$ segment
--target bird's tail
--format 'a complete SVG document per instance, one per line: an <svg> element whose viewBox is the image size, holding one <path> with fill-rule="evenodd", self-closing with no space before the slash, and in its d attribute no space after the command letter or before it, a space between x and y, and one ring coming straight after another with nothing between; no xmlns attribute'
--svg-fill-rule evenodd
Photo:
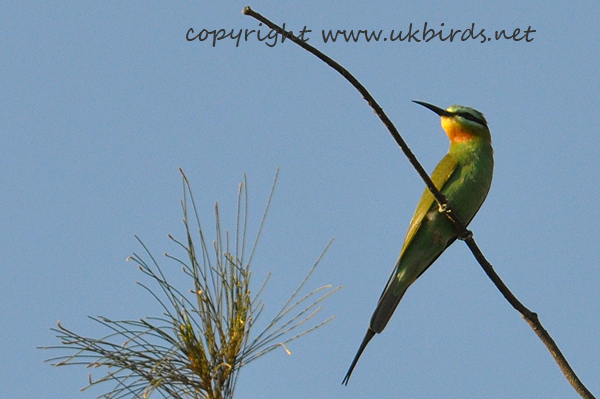
<svg viewBox="0 0 600 399"><path fill-rule="evenodd" d="M372 339L376 332L369 327L365 336L360 346L358 351L355 356L349 369L342 382L343 385L347 385L350 377L362 353L368 344L371 339Z"/></svg>

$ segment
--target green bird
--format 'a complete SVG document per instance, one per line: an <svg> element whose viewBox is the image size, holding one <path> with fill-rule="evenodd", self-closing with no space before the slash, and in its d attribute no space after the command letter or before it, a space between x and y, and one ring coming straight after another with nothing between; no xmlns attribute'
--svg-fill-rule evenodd
<svg viewBox="0 0 600 399"><path fill-rule="evenodd" d="M472 220L484 201L490 188L493 174L493 150L491 144L491 137L487 122L482 113L472 108L454 105L445 110L436 106L418 101L413 101L437 113L441 118L441 124L450 140L449 151L436 167L431 177L434 184L447 198L455 214L467 225ZM431 192L426 188L420 200L409 226L407 234L397 262L374 311L367 332L342 384L347 385L352 372L365 348L374 335L383 331L407 289L457 238L454 228L445 213L441 211Z"/></svg>

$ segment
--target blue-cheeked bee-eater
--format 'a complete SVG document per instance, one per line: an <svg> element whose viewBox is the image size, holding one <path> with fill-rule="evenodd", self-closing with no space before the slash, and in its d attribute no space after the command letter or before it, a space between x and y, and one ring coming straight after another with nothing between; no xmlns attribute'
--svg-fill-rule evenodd
<svg viewBox="0 0 600 399"><path fill-rule="evenodd" d="M449 151L436 167L431 177L435 187L445 195L453 211L466 226L472 220L484 201L490 188L493 174L493 150L491 144L491 137L487 122L482 113L472 108L454 105L445 110L427 103L414 101L431 110L441 117L441 124L450 140ZM445 213L441 211L431 192L426 188L418 204L412 219L397 262L374 311L366 334L342 383L347 384L352 372L365 348L374 335L383 331L407 289L457 238L456 230Z"/></svg>

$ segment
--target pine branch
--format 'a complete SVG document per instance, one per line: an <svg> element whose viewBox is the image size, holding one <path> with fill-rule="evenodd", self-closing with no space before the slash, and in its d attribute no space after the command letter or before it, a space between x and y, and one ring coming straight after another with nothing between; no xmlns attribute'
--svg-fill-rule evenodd
<svg viewBox="0 0 600 399"><path fill-rule="evenodd" d="M182 206L186 240L170 239L184 252L182 257L165 254L166 258L182 269L188 279L187 290L176 288L157 260L138 237L147 256L132 255L129 259L137 264L140 270L153 284L138 283L162 306L162 315L134 320L114 320L104 317L91 317L110 332L101 338L83 336L62 326L52 329L60 340L60 344L45 349L58 349L67 353L48 360L57 366L72 365L85 365L91 368L106 367L106 374L96 380L90 377L88 387L107 382L115 383L115 388L99 397L109 399L129 397L145 398L154 393L164 398L185 399L232 399L241 367L281 346L289 353L286 344L315 330L331 320L333 316L322 321L315 317L321 308L321 303L340 288L324 285L298 298L331 242L324 250L298 288L264 330L255 334L254 329L263 309L261 297L266 280L255 295L251 289L251 263L271 202L277 180L276 176L249 258L244 258L248 229L248 191L246 179L239 186L235 238L231 243L228 231L222 231L218 208L215 204L216 237L211 251L204 234L190 185L182 170L183 194Z"/></svg>

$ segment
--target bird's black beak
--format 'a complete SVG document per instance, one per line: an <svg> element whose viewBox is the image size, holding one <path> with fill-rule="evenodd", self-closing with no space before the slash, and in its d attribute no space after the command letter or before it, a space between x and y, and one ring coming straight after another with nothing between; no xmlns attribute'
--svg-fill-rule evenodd
<svg viewBox="0 0 600 399"><path fill-rule="evenodd" d="M445 116L448 117L452 116L453 114L443 109L431 104L419 101L413 100L413 102L423 106L429 109L434 112L441 117Z"/></svg>

